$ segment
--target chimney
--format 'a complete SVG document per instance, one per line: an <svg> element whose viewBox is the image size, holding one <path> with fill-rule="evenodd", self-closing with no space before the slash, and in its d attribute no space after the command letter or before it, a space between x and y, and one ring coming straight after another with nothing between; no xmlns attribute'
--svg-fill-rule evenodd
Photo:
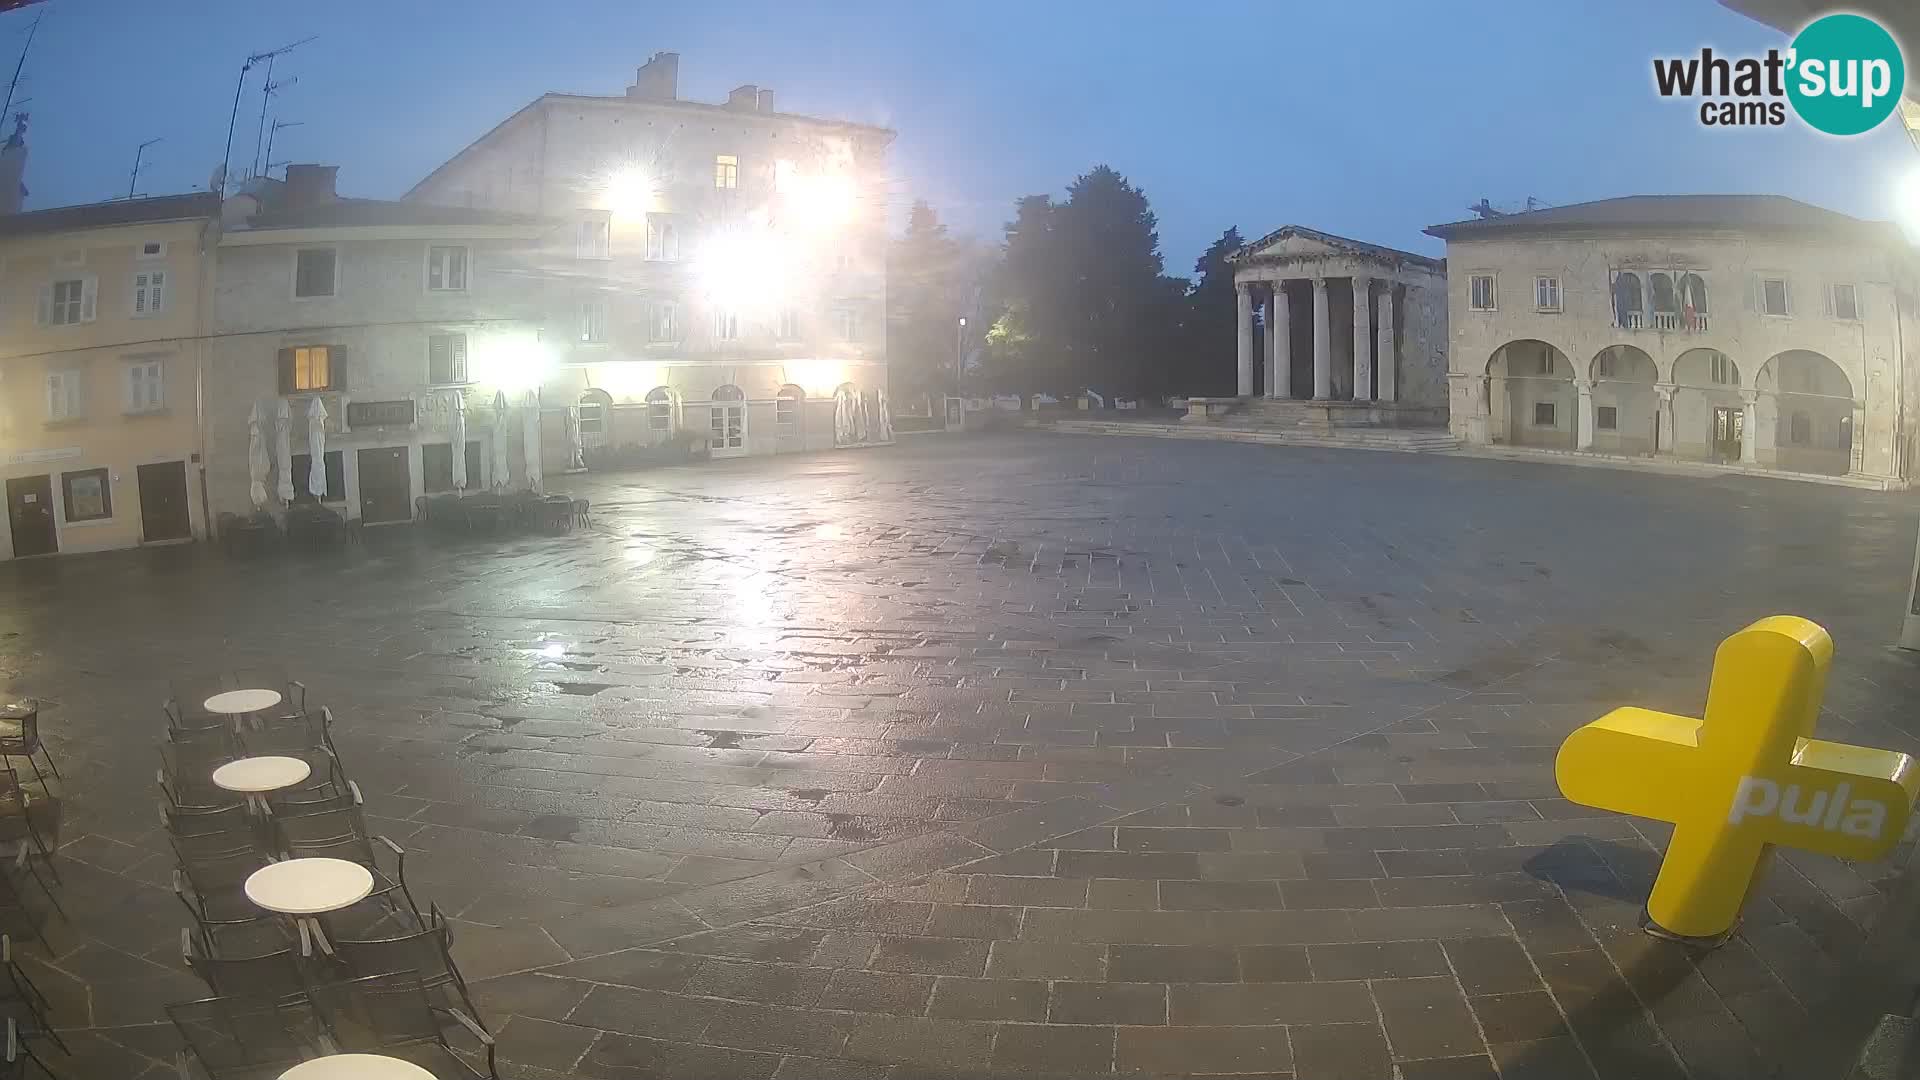
<svg viewBox="0 0 1920 1080"><path fill-rule="evenodd" d="M627 98L637 100L672 101L677 99L677 81L679 54L675 52L659 52L650 57L646 64L637 70L634 84L626 89Z"/></svg>
<svg viewBox="0 0 1920 1080"><path fill-rule="evenodd" d="M730 109L746 111L752 111L757 108L758 88L752 84L747 84L736 88L729 93L725 106Z"/></svg>
<svg viewBox="0 0 1920 1080"><path fill-rule="evenodd" d="M311 164L291 164L286 167L283 196L285 209L292 210L304 209L335 201L338 197L336 193L336 177L339 166Z"/></svg>
<svg viewBox="0 0 1920 1080"><path fill-rule="evenodd" d="M757 91L756 105L757 111L764 113L775 113L775 99L774 90L762 88Z"/></svg>
<svg viewBox="0 0 1920 1080"><path fill-rule="evenodd" d="M20 112L14 114L15 128L0 149L0 215L20 213L27 190L23 181L28 152L24 139L28 121L28 113Z"/></svg>

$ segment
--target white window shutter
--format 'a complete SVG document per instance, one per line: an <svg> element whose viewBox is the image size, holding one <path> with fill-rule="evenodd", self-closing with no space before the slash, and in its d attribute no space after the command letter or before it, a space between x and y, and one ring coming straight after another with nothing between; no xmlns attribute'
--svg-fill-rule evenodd
<svg viewBox="0 0 1920 1080"><path fill-rule="evenodd" d="M64 388L62 375L58 373L50 373L45 376L46 396L46 414L50 420L62 418L64 401Z"/></svg>
<svg viewBox="0 0 1920 1080"><path fill-rule="evenodd" d="M97 289L97 279L86 278L82 288L82 301L81 322L94 322L96 311Z"/></svg>
<svg viewBox="0 0 1920 1080"><path fill-rule="evenodd" d="M166 280L164 271L154 271L149 273L148 309L150 313L157 313L163 310Z"/></svg>
<svg viewBox="0 0 1920 1080"><path fill-rule="evenodd" d="M1835 295L1837 286L1829 284L1823 289L1824 307L1824 315L1829 318L1834 317L1836 310Z"/></svg>
<svg viewBox="0 0 1920 1080"><path fill-rule="evenodd" d="M1783 278L1782 283L1782 290L1785 303L1785 314L1791 317L1795 312L1795 306L1791 281Z"/></svg>
<svg viewBox="0 0 1920 1080"><path fill-rule="evenodd" d="M451 365L453 381L464 382L467 378L467 338L464 333L453 336L451 353L452 357Z"/></svg>

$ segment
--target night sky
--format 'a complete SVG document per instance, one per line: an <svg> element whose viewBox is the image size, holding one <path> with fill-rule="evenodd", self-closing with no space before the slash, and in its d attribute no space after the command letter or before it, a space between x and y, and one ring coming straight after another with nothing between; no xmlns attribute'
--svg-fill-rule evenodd
<svg viewBox="0 0 1920 1080"><path fill-rule="evenodd" d="M1470 4L1393 0L1367 5L1278 2L1033 0L936 3L861 0L703 3L650 0L343 0L299 5L251 0L59 0L0 17L0 58L10 67L35 12L46 13L22 89L32 116L29 209L125 195L135 145L157 136L138 188L153 195L202 187L220 158L238 68L247 54L320 34L275 70L298 81L277 98L278 115L304 124L281 132L274 158L340 163L343 194L395 198L443 160L546 90L619 95L652 51L681 52L681 97L717 102L741 82L775 89L782 109L893 126L891 190L896 222L911 199L926 198L959 231L995 241L1018 195L1060 191L1076 174L1104 161L1144 188L1157 212L1169 271L1185 274L1206 243L1233 224L1249 239L1290 222L1437 255L1423 226L1461 218L1480 197L1513 209L1532 195L1552 204L1649 192L1776 192L1870 218L1894 217L1892 189L1920 158L1892 123L1861 139L1831 140L1799 126L1720 131L1700 127L1694 107L1653 94L1650 58L1716 50L1757 53L1781 36L1705 0L1483 0ZM257 77L242 100L235 144L236 175L251 160L260 105Z"/></svg>

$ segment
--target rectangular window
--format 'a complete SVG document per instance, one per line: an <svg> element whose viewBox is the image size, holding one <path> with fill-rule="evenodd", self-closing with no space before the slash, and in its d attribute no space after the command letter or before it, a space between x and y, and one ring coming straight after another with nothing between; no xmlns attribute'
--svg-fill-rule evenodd
<svg viewBox="0 0 1920 1080"><path fill-rule="evenodd" d="M738 187L738 161L735 155L717 155L714 160L714 185L716 189L732 190Z"/></svg>
<svg viewBox="0 0 1920 1080"><path fill-rule="evenodd" d="M648 423L650 431L659 432L671 432L673 425L673 404L670 398L658 397L650 393L648 399Z"/></svg>
<svg viewBox="0 0 1920 1080"><path fill-rule="evenodd" d="M49 422L73 420L84 416L84 372L79 370L49 371L46 376L47 400L47 418Z"/></svg>
<svg viewBox="0 0 1920 1080"><path fill-rule="evenodd" d="M467 364L467 335L462 333L429 334L429 382L437 384L462 383L468 381Z"/></svg>
<svg viewBox="0 0 1920 1080"><path fill-rule="evenodd" d="M605 301L594 299L581 302L579 324L580 338L581 342L605 342L607 333L608 310Z"/></svg>
<svg viewBox="0 0 1920 1080"><path fill-rule="evenodd" d="M846 342L853 342L858 340L858 323L855 310L848 308L839 308L834 310L835 329L839 341Z"/></svg>
<svg viewBox="0 0 1920 1080"><path fill-rule="evenodd" d="M326 451L324 458L325 482L326 494L323 501L332 502L345 502L344 463L343 451ZM308 479L311 467L311 457L303 452L292 456L290 466L293 490L303 497L309 490ZM469 453L469 487L474 487L472 467L475 458Z"/></svg>
<svg viewBox="0 0 1920 1080"><path fill-rule="evenodd" d="M605 217L593 217L582 220L579 224L577 238L577 254L579 258L598 259L610 259L610 220Z"/></svg>
<svg viewBox="0 0 1920 1080"><path fill-rule="evenodd" d="M1857 321L1859 317L1859 308L1856 288L1853 284L1837 283L1831 286L1831 305L1833 318L1846 321Z"/></svg>
<svg viewBox="0 0 1920 1080"><path fill-rule="evenodd" d="M1732 366L1729 358L1723 354L1715 353L1712 358L1710 368L1710 380L1717 385L1728 385L1734 382L1732 375Z"/></svg>
<svg viewBox="0 0 1920 1080"><path fill-rule="evenodd" d="M112 517L111 496L107 468L62 473L61 478L65 507L65 521L78 522L108 519Z"/></svg>
<svg viewBox="0 0 1920 1080"><path fill-rule="evenodd" d="M655 261L679 261L682 257L680 229L679 223L673 215L661 214L648 214L647 219L647 259Z"/></svg>
<svg viewBox="0 0 1920 1080"><path fill-rule="evenodd" d="M776 399L776 422L783 434L791 434L797 421L799 400L784 393Z"/></svg>
<svg viewBox="0 0 1920 1080"><path fill-rule="evenodd" d="M680 338L677 304L662 301L653 303L647 310L648 322L647 327L648 341L654 343L668 343L677 342Z"/></svg>
<svg viewBox="0 0 1920 1080"><path fill-rule="evenodd" d="M726 309L716 309L713 313L713 335L716 340L727 341L737 340L739 336L739 321L737 312Z"/></svg>
<svg viewBox="0 0 1920 1080"><path fill-rule="evenodd" d="M341 359L338 347L326 345L309 345L282 349L279 354L280 370L280 389L282 394L342 389Z"/></svg>
<svg viewBox="0 0 1920 1080"><path fill-rule="evenodd" d="M337 252L331 248L311 248L296 251L294 294L296 298L332 297L336 294L337 280Z"/></svg>
<svg viewBox="0 0 1920 1080"><path fill-rule="evenodd" d="M152 259L163 258L166 253L166 243L162 241L145 241L140 246L139 252L137 257L141 259Z"/></svg>
<svg viewBox="0 0 1920 1080"><path fill-rule="evenodd" d="M158 314L164 310L166 286L166 273L162 269L136 272L133 276L133 316L140 317Z"/></svg>
<svg viewBox="0 0 1920 1080"><path fill-rule="evenodd" d="M427 287L429 291L461 291L467 288L468 249L463 246L449 246L431 245L428 252L427 277Z"/></svg>
<svg viewBox="0 0 1920 1080"><path fill-rule="evenodd" d="M1490 274L1470 276L1470 309L1477 311L1492 311L1496 309L1495 277Z"/></svg>
<svg viewBox="0 0 1920 1080"><path fill-rule="evenodd" d="M581 435L601 436L605 434L605 404L597 401L583 401L578 404L578 430Z"/></svg>
<svg viewBox="0 0 1920 1080"><path fill-rule="evenodd" d="M40 322L46 325L72 325L94 321L95 291L94 278L75 278L56 281L43 289Z"/></svg>
<svg viewBox="0 0 1920 1080"><path fill-rule="evenodd" d="M1787 283L1784 279L1771 278L1761 281L1761 310L1765 315L1784 317L1789 314L1788 293Z"/></svg>
<svg viewBox="0 0 1920 1080"><path fill-rule="evenodd" d="M137 413L158 411L164 408L163 362L157 359L130 363L125 366L126 387L125 408L126 413Z"/></svg>
<svg viewBox="0 0 1920 1080"><path fill-rule="evenodd" d="M796 308L784 308L779 311L776 337L782 341L793 341L799 339L799 314Z"/></svg>
<svg viewBox="0 0 1920 1080"><path fill-rule="evenodd" d="M1538 276L1536 280L1536 309L1542 312L1559 312L1562 306L1560 278L1549 276Z"/></svg>
<svg viewBox="0 0 1920 1080"><path fill-rule="evenodd" d="M1614 356L1610 353L1606 353L1596 359L1596 378L1613 378L1615 371Z"/></svg>
<svg viewBox="0 0 1920 1080"><path fill-rule="evenodd" d="M1548 427L1556 426L1556 405L1552 402L1535 402L1533 409L1533 426Z"/></svg>
<svg viewBox="0 0 1920 1080"><path fill-rule="evenodd" d="M1597 430L1617 430L1617 406L1597 406L1595 411Z"/></svg>

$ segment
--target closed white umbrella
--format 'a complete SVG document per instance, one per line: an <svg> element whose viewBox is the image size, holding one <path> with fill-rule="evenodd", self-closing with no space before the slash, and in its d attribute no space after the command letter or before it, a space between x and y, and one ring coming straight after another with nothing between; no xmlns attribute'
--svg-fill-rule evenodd
<svg viewBox="0 0 1920 1080"><path fill-rule="evenodd" d="M878 390L877 422L877 441L886 442L893 442L894 435L886 389Z"/></svg>
<svg viewBox="0 0 1920 1080"><path fill-rule="evenodd" d="M496 392L494 407L492 485L496 491L504 491L510 481L511 470L507 440L508 433L509 411L504 390Z"/></svg>
<svg viewBox="0 0 1920 1080"><path fill-rule="evenodd" d="M835 408L835 433L836 445L846 445L854 442L852 410L852 394L836 393Z"/></svg>
<svg viewBox="0 0 1920 1080"><path fill-rule="evenodd" d="M320 398L312 397L307 413L308 435L308 451L310 463L307 485L308 493L318 500L328 497L325 462L325 424L328 414Z"/></svg>
<svg viewBox="0 0 1920 1080"><path fill-rule="evenodd" d="M277 475L276 492L282 503L290 503L294 494L292 483L290 440L291 412L289 402L283 398L278 403L276 411L275 450L277 461Z"/></svg>
<svg viewBox="0 0 1920 1080"><path fill-rule="evenodd" d="M248 420L249 443L248 447L249 485L250 498L256 510L264 510L269 499L265 481L271 466L266 449L263 427L265 421L264 410L257 400Z"/></svg>
<svg viewBox="0 0 1920 1080"><path fill-rule="evenodd" d="M464 393L456 390L452 394L451 434L452 447L451 482L456 494L462 494L468 483L465 451L467 424Z"/></svg>
<svg viewBox="0 0 1920 1080"><path fill-rule="evenodd" d="M584 448L580 426L580 414L577 406L570 406L565 410L564 421L569 450L568 471L584 469Z"/></svg>
<svg viewBox="0 0 1920 1080"><path fill-rule="evenodd" d="M541 488L540 422L541 414L537 391L529 390L526 395L522 411L523 439L523 454L528 490L538 492Z"/></svg>

